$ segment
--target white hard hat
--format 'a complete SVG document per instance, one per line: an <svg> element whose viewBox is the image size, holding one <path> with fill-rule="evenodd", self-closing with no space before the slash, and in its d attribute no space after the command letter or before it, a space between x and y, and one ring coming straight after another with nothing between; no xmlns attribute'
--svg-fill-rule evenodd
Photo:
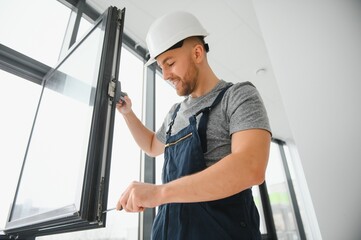
<svg viewBox="0 0 361 240"><path fill-rule="evenodd" d="M192 36L202 36L204 37L208 35L207 31L203 27L195 16L187 12L177 11L165 15L156 20L150 27L146 37L146 41L150 56L150 58L145 65L147 66L155 62L155 58L159 55L167 50L180 41Z"/></svg>

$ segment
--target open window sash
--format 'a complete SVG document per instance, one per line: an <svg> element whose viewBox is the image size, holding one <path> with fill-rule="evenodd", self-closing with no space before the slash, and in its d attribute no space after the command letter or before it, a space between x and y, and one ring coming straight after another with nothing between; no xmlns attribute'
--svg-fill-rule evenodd
<svg viewBox="0 0 361 240"><path fill-rule="evenodd" d="M111 6L95 23L93 28L77 43L71 48L69 52L57 66L47 74L43 80L43 87L27 148L13 203L10 209L4 232L9 236L18 237L34 236L93 228L104 227L106 222L106 214L101 213L106 209L108 189L116 98L120 90L118 82L119 63L122 40L125 10L120 10ZM19 106L19 111L26 106L26 98L23 106Z"/></svg>

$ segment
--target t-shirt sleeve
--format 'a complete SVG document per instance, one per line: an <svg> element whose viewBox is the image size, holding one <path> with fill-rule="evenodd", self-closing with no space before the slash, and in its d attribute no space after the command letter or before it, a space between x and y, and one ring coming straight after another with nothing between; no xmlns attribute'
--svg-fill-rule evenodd
<svg viewBox="0 0 361 240"><path fill-rule="evenodd" d="M230 135L236 132L249 129L263 129L269 131L271 134L271 130L266 110L262 99L257 89L251 83L245 82L247 83L236 83L229 89L225 95L225 101L222 101L226 110L227 117L230 125L229 126Z"/></svg>

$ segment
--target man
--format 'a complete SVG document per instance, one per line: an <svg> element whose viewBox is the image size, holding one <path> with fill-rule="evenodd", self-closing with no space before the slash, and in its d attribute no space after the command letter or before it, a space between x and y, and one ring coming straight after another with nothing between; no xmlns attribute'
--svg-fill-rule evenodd
<svg viewBox="0 0 361 240"><path fill-rule="evenodd" d="M162 175L163 185L134 182L124 191L117 204L117 210L122 208L130 212L140 212L147 208L160 207L152 228L152 239L261 239L259 228L259 216L252 197L251 187L260 184L264 181L269 152L271 136L267 115L261 99L255 87L248 82L233 84L221 80L214 74L207 61L208 45L203 41L207 33L194 15L184 12L175 12L166 15L155 21L150 28L146 39L150 54L149 64L156 61L162 70L164 79L171 82L178 95L186 97L184 101L173 106L160 129L155 133L144 126L131 109L131 101L128 96L117 104L117 108L124 118L137 144L150 156L158 156L164 152L165 161Z"/></svg>

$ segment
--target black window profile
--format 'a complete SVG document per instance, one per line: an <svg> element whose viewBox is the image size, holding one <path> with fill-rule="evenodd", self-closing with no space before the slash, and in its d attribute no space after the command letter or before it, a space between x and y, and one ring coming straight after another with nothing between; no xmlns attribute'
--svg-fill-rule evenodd
<svg viewBox="0 0 361 240"><path fill-rule="evenodd" d="M122 40L125 10L119 10L114 7L109 7L95 22L93 27L79 42L75 43L60 63L43 78L43 87L27 148L13 203L10 208L4 232L9 238L20 239L49 234L104 227L106 222L106 214L101 213L106 209L107 201L116 99L116 92L120 91L118 81L119 63Z"/></svg>

